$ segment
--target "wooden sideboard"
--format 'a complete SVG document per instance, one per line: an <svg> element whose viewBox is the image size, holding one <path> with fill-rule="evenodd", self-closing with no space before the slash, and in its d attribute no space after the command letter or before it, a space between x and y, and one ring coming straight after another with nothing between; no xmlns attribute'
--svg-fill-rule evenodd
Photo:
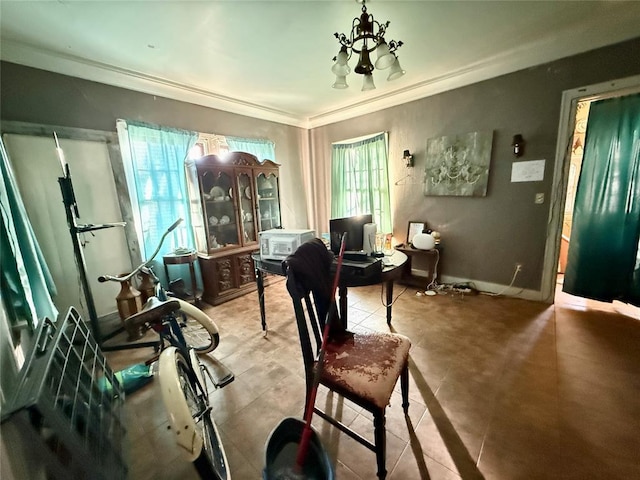
<svg viewBox="0 0 640 480"><path fill-rule="evenodd" d="M251 254L259 249L259 231L281 227L279 192L279 165L269 160L261 162L253 155L242 152L232 152L222 158L211 154L194 161L193 188L197 188L202 214L195 231L199 265L201 269L203 284L202 300L212 305L216 305L256 290L255 270Z"/></svg>

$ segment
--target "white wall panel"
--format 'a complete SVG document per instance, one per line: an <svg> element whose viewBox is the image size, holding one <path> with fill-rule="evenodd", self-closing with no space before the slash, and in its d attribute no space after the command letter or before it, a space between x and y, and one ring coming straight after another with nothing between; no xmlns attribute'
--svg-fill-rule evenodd
<svg viewBox="0 0 640 480"><path fill-rule="evenodd" d="M27 212L58 291L53 301L63 316L71 305L77 307L85 320L89 319L75 258L58 179L62 174L62 168L55 152L55 144L52 137L5 134L4 139ZM122 220L106 143L94 141L60 139L60 145L69 164L80 216L78 223L85 224L114 223ZM131 265L124 230L118 227L81 234L88 278L98 316L102 316L117 310L115 298L120 288L114 284L98 284L97 277L102 274L117 274L130 271Z"/></svg>

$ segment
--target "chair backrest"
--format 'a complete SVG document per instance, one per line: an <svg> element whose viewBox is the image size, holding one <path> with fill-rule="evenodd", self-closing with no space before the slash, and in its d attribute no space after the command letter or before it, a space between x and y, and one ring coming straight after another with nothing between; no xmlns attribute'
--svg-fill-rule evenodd
<svg viewBox="0 0 640 480"><path fill-rule="evenodd" d="M286 272L287 274L287 289L292 299L298 330L303 359L305 367L305 371L309 374L317 357L319 351L321 347L322 333L322 327L316 307L310 296L310 291L305 291L304 287L298 282L293 269L287 268Z"/></svg>
<svg viewBox="0 0 640 480"><path fill-rule="evenodd" d="M282 263L287 277L287 289L292 299L297 323L305 369L308 375L313 366L321 346L323 329L327 318L331 318L332 325L341 325L335 304L331 296L332 275L330 271L334 256L319 239L312 239L302 245Z"/></svg>

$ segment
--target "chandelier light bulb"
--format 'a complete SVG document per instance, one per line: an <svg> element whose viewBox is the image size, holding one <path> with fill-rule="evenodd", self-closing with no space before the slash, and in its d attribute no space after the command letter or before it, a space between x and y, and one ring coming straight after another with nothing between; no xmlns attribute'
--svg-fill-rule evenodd
<svg viewBox="0 0 640 480"><path fill-rule="evenodd" d="M362 91L366 91L373 90L376 88L374 82L373 77L371 73L364 75L362 90Z"/></svg>
<svg viewBox="0 0 640 480"><path fill-rule="evenodd" d="M346 75L342 76L336 75L335 83L331 86L336 89L344 89L348 88L348 85L346 81Z"/></svg>
<svg viewBox="0 0 640 480"><path fill-rule="evenodd" d="M375 68L382 70L390 67L395 61L395 57L389 52L389 47L383 38L376 48L377 58L375 64Z"/></svg>
<svg viewBox="0 0 640 480"><path fill-rule="evenodd" d="M405 72L400 65L399 61L396 56L392 54L395 60L391 67L391 69L387 78L388 82L396 79L399 78L405 74Z"/></svg>
<svg viewBox="0 0 640 480"><path fill-rule="evenodd" d="M332 68L332 73L338 76L345 76L349 74L351 70L348 64L348 55L346 47L342 47L340 51L336 57L336 60Z"/></svg>

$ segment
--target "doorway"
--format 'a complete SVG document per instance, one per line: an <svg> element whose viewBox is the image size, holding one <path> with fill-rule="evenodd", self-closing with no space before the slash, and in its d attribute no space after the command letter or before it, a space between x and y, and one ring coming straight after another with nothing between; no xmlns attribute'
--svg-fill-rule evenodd
<svg viewBox="0 0 640 480"><path fill-rule="evenodd" d="M584 149L584 143L590 105L593 100L591 99L578 100L574 122L574 127L569 154L569 167L567 183L566 200L562 219L561 238L558 266L558 274L561 275L565 273L573 219L573 210L578 181L581 169Z"/></svg>
<svg viewBox="0 0 640 480"><path fill-rule="evenodd" d="M559 237L557 244L557 258L555 274L555 288L553 292L553 303L559 306L566 306L574 308L614 311L640 319L640 308L617 301L610 303L596 301L563 293L563 284L573 220L573 213L578 181L581 170L590 106L593 101L624 96L640 92L640 77L636 77L580 89L563 93L563 113L570 106L569 122L563 124L562 118L559 133L559 151L561 138L566 140L561 142L565 147L562 152L562 158L557 157L556 170L561 164L564 181L556 182L558 177L554 177L554 193L558 195L557 185L563 185L563 200L556 233ZM545 262L545 269L549 266Z"/></svg>
<svg viewBox="0 0 640 480"><path fill-rule="evenodd" d="M558 139L551 194L552 206L549 213L549 228L546 243L541 291L541 300L548 303L567 302L576 303L588 309L587 300L563 294L557 300L556 289L561 293L561 288L557 288L559 277L558 273L564 266L562 257L570 241L571 217L577 181L582 158L582 151L588 116L588 106L592 101L631 94L640 92L640 74L632 77L565 91L562 96ZM602 302L595 303L602 303L602 308L612 305ZM569 203L568 210L564 209Z"/></svg>

